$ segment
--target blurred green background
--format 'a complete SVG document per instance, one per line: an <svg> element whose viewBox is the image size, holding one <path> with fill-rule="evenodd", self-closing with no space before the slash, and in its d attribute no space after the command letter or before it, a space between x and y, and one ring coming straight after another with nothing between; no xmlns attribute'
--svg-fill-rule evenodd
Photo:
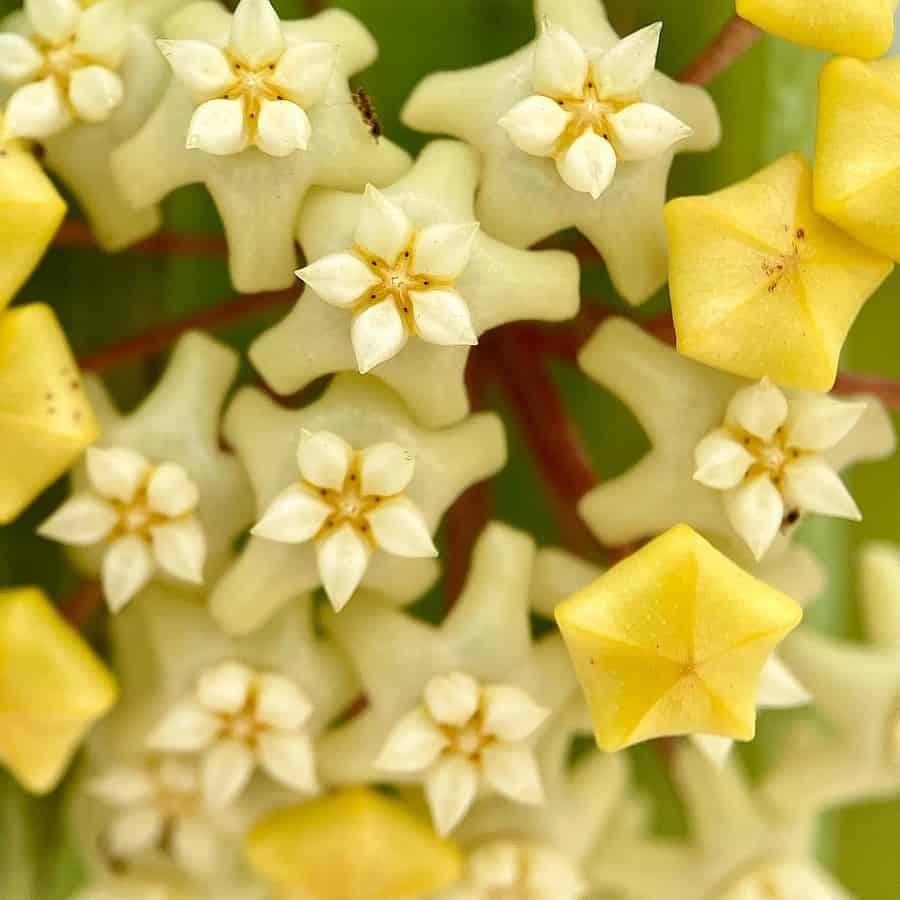
<svg viewBox="0 0 900 900"><path fill-rule="evenodd" d="M20 301L43 300L54 305L77 352L93 350L156 323L208 307L233 295L223 261L179 258L160 260L127 253L109 257L93 250L53 249L21 295ZM399 125L399 108L413 85L429 71L478 64L513 51L533 36L531 0L346 0L337 4L359 16L377 37L381 52L378 62L357 80L372 95L387 136L415 152L427 139ZM741 179L791 149L813 153L817 78L824 56L766 37L711 86L723 119L724 140L717 152L677 160L671 187L672 194L703 193ZM31 800L0 773L0 897L4 900L63 900L79 880L78 861L60 825L58 799ZM812 542L832 573L830 589L809 614L808 621L835 634L858 637L854 561L857 544L870 538L900 540L896 500L900 497L899 458L852 472L853 489L866 516L862 526L819 521L806 528L802 539ZM830 817L823 830L822 855L860 900L889 900L900 883L900 801L855 807ZM733 0L608 0L609 15L622 34L659 19L665 23L659 68L674 75L691 61L733 13ZM555 371L572 413L583 428L600 475L608 478L631 464L646 449L646 441L630 415L616 401L575 371ZM0 585L38 583L60 599L76 584L58 548L33 537L34 526L59 503L62 493L59 485L39 500L16 525L0 531ZM885 340L900 324L900 276L895 275L865 308L848 344L843 365L858 371L900 376L897 341ZM511 462L497 484L498 516L532 531L543 543L558 537L530 460L510 420ZM190 187L168 198L166 228L202 232L219 231L218 217L203 189ZM658 797L660 831L673 832L683 827L679 807L655 754L641 747L633 753L640 778ZM108 382L125 405L136 402L158 375L162 359L114 372ZM757 771L777 748L786 714L766 713L757 740L743 754L752 771ZM278 316L258 317L219 335L242 349ZM601 269L584 273L585 293L619 303ZM304 14L303 0L281 0L275 4L284 18ZM663 295L641 311L650 314L667 303ZM0 0L0 13L17 5ZM503 411L502 399L491 395L490 401Z"/></svg>

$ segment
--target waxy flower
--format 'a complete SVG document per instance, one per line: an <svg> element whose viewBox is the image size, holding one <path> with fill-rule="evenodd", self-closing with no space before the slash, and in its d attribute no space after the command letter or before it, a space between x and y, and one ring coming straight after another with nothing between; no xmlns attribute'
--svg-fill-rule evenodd
<svg viewBox="0 0 900 900"><path fill-rule="evenodd" d="M322 374L348 369L371 371L400 393L420 422L441 427L464 418L470 407L463 377L470 347L484 331L513 320L527 318L558 320L574 316L579 304L579 272L574 256L558 251L533 252L510 248L482 233L474 219L474 201L478 177L478 160L472 149L456 142L440 141L427 145L408 174L381 192L369 185L364 196L320 191L306 205L299 219L298 238L311 263L296 274L309 286L290 315L251 345L250 357L270 385L281 393L292 393Z"/></svg>
<svg viewBox="0 0 900 900"><path fill-rule="evenodd" d="M200 2L190 4L166 20L160 45L175 74L161 102L138 133L115 152L114 167L118 182L136 207L146 208L187 183L205 183L217 206L228 237L232 281L239 291L250 292L290 287L297 264L293 230L308 190L313 184L358 191L368 183L382 184L398 178L409 166L408 155L386 139L374 139L353 102L347 79L374 61L377 51L372 37L354 17L341 10L327 10L306 20L281 22L269 0L241 0L232 16L223 6Z"/></svg>
<svg viewBox="0 0 900 900"><path fill-rule="evenodd" d="M515 246L526 247L568 227L577 227L602 254L616 289L632 304L645 302L666 281L666 244L661 220L669 171L675 151L709 150L719 139L719 118L708 93L695 86L677 84L653 70L659 35L655 25L621 41L610 25L600 0L538 0L535 10L539 33L535 41L506 58L471 69L429 75L417 86L402 112L404 123L426 132L451 134L474 146L482 154L483 172L475 213L487 233Z"/></svg>

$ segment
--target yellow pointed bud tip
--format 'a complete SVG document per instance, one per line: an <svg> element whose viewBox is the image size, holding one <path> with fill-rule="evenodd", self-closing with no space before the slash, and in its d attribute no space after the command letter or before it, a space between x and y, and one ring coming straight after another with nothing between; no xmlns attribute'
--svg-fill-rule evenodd
<svg viewBox="0 0 900 900"><path fill-rule="evenodd" d="M812 173L806 158L793 152L739 183L709 195L674 199L664 209L670 252L670 293L679 353L707 365L754 381L767 376L779 384L804 390L827 391L833 386L844 341L863 304L890 274L894 264L882 254L875 253L816 213L812 204Z"/></svg>
<svg viewBox="0 0 900 900"><path fill-rule="evenodd" d="M900 59L892 58L870 63L848 58L837 58L826 64L820 77L814 186L815 209L864 245L895 260L900 260L900 123ZM870 137L874 134L878 135L877 142Z"/></svg>
<svg viewBox="0 0 900 900"><path fill-rule="evenodd" d="M111 709L119 693L114 677L76 630L66 622L42 592L34 587L0 592L0 759L27 790L37 793L46 793L55 787L86 733L94 723Z"/></svg>
<svg viewBox="0 0 900 900"><path fill-rule="evenodd" d="M697 733L716 734L739 740L751 740L755 732L756 696L762 668L778 643L802 620L802 610L792 599L745 572L686 525L677 525L617 565L586 588L556 607L555 616L589 705L599 748L610 752L656 737Z"/></svg>
<svg viewBox="0 0 900 900"><path fill-rule="evenodd" d="M67 470L99 435L97 422L83 389L79 370L54 311L44 304L30 304L0 313L0 524L12 520L42 491Z"/></svg>
<svg viewBox="0 0 900 900"><path fill-rule="evenodd" d="M884 55L892 46L894 35L894 4L889 0L737 0L736 7L738 15L768 32L800 45L864 59L873 59Z"/></svg>
<svg viewBox="0 0 900 900"><path fill-rule="evenodd" d="M38 265L66 213L65 202L32 154L18 141L3 141L4 127L0 116L0 308L5 307Z"/></svg>
<svg viewBox="0 0 900 900"><path fill-rule="evenodd" d="M438 892L459 879L462 869L462 854L452 842L438 837L429 825L400 803L367 788L350 788L266 816L251 830L245 845L245 855L250 865L260 875L276 885L298 889L310 900L390 900L395 897L423 896Z"/></svg>

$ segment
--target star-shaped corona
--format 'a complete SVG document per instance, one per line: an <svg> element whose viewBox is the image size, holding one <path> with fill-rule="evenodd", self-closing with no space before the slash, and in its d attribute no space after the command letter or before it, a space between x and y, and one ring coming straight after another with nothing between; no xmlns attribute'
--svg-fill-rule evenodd
<svg viewBox="0 0 900 900"><path fill-rule="evenodd" d="M280 21L269 0L242 0L232 16L224 7L200 2L188 5L166 20L160 46L175 72L163 99L138 133L115 152L114 169L118 181L134 206L145 209L185 184L202 183L208 188L221 216L228 240L231 278L238 291L251 292L291 287L297 263L294 236L296 221L310 186L319 185L342 190L362 190L368 182L378 185L395 180L409 167L408 155L386 139L375 140L354 104L347 79L370 64L378 53L372 37L356 19L342 10L328 10L302 21Z"/></svg>
<svg viewBox="0 0 900 900"><path fill-rule="evenodd" d="M579 270L574 256L558 251L527 251L511 248L482 233L474 219L474 201L479 171L476 153L457 142L439 141L427 145L408 174L381 192L370 185L363 196L321 190L306 204L298 222L298 238L311 262L296 274L308 285L292 313L253 344L249 355L267 382L280 393L291 394L322 374L353 368L378 376L403 396L420 422L444 427L464 417L470 408L463 376L470 348L486 330L516 319L560 320L574 316L579 304Z"/></svg>
<svg viewBox="0 0 900 900"><path fill-rule="evenodd" d="M678 350L688 357L733 374L756 379L767 376L780 385L826 392L834 386L839 358L847 334L862 306L892 271L892 261L862 246L816 213L812 205L812 173L804 156L791 153L741 183L703 197L676 198L665 207L670 251L670 289Z"/></svg>
<svg viewBox="0 0 900 900"><path fill-rule="evenodd" d="M746 741L754 737L756 698L760 675L775 647L802 619L801 609L790 598L744 572L686 526L676 526L614 567L593 584L557 607L556 617L590 707L598 746L610 752L654 737L695 733L718 735Z"/></svg>
<svg viewBox="0 0 900 900"><path fill-rule="evenodd" d="M515 246L526 247L574 225L602 254L616 289L632 304L645 302L666 281L666 248L661 213L674 152L707 150L719 141L719 119L707 92L694 86L679 85L653 70L660 31L655 25L621 41L610 25L599 0L540 0L536 4L537 40L506 58L471 69L429 75L417 86L402 112L404 123L421 131L451 134L473 145L482 155L483 175L476 208L477 218L488 233Z"/></svg>
<svg viewBox="0 0 900 900"><path fill-rule="evenodd" d="M43 794L55 788L85 736L95 722L111 709L117 698L117 686L112 674L80 636L58 613L42 592L32 587L0 592L0 760L28 790Z"/></svg>

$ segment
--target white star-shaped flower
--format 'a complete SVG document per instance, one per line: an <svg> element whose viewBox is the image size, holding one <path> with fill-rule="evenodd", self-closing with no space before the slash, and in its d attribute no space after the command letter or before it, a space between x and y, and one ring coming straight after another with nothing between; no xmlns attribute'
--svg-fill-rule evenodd
<svg viewBox="0 0 900 900"><path fill-rule="evenodd" d="M474 202L479 170L476 152L459 142L435 141L424 148L410 172L382 192L369 185L364 195L321 191L312 196L299 217L297 236L311 264L296 273L308 286L292 313L253 343L249 356L267 381L277 392L289 395L321 375L349 369L373 373L399 392L419 420L433 427L451 424L469 413L464 374L470 348L484 331L517 319L561 320L576 314L580 299L579 270L574 256L558 251L525 251L511 248L482 233L475 221Z"/></svg>
<svg viewBox="0 0 900 900"><path fill-rule="evenodd" d="M603 256L615 287L629 303L643 303L667 281L667 252L662 213L669 170L675 152L706 150L717 144L720 133L718 115L708 94L697 86L680 85L653 70L659 35L658 25L621 40L610 25L600 0L538 0L535 5L538 39L504 59L461 71L430 74L417 86L402 112L403 122L421 131L453 135L480 151L484 166L475 213L487 233L515 246L526 247L567 228L577 227Z"/></svg>
<svg viewBox="0 0 900 900"><path fill-rule="evenodd" d="M116 178L135 208L144 208L161 201L170 192L190 183L205 183L219 210L228 239L232 282L243 293L291 287L297 259L293 232L308 190L314 184L345 190L361 190L368 183L383 184L397 179L409 166L409 156L385 138L374 139L353 101L348 78L373 62L378 49L363 25L343 10L329 9L302 21L280 21L269 0L241 0L233 15L220 5L193 2L166 20L160 45L175 74L160 104L136 135L116 150L113 163Z"/></svg>
<svg viewBox="0 0 900 900"><path fill-rule="evenodd" d="M224 435L246 466L256 491L259 521L241 555L214 588L210 598L212 613L228 633L248 633L259 627L283 604L324 584L334 606L343 606L359 584L396 603L409 603L426 592L438 573L431 540L446 509L468 486L497 472L505 460L505 439L501 423L495 415L483 412L440 432L418 426L398 397L374 379L348 373L336 377L317 401L299 410L285 410L256 389L239 392L225 416Z"/></svg>
<svg viewBox="0 0 900 900"><path fill-rule="evenodd" d="M402 557L436 557L438 553L422 513L404 493L415 475L415 460L411 452L394 443L382 442L357 451L339 436L329 431L312 432L302 430L296 457L301 479L280 493L267 508L251 533L258 537L289 544L314 541L319 572L325 590L335 610L341 610L358 587L368 566L372 552L377 549Z"/></svg>

